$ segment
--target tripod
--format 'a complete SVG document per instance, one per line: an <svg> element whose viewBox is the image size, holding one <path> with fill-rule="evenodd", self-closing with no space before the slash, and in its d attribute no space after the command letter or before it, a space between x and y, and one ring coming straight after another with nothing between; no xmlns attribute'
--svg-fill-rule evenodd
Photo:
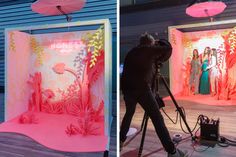
<svg viewBox="0 0 236 157"><path fill-rule="evenodd" d="M160 70L162 64L156 64L156 74L153 81L152 86L152 88L153 92L157 92L158 95L159 93L159 84L160 78L164 84L165 87L173 102L177 110L178 113L179 111L180 116L183 120L186 126L186 127L190 134L193 140L194 140L194 137L190 128L186 120L186 118L181 108L177 103L173 95L170 90L166 81L164 77L161 75ZM143 149L144 142L147 128L147 126L149 118L148 114L145 112L142 122L140 131L143 131L140 145L138 155L138 157L141 157Z"/></svg>

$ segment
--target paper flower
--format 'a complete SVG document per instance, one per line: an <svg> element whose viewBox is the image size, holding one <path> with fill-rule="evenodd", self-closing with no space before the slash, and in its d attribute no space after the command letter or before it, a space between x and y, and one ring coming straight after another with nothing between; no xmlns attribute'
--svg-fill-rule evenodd
<svg viewBox="0 0 236 157"><path fill-rule="evenodd" d="M59 63L57 64L52 68L55 73L59 74L63 74L65 71L65 64L63 63Z"/></svg>

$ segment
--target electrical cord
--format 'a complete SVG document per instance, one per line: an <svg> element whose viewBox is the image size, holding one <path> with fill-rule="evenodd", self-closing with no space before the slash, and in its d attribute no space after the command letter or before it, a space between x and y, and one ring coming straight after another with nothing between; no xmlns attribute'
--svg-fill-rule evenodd
<svg viewBox="0 0 236 157"><path fill-rule="evenodd" d="M222 136L220 136L219 141L218 139L217 145L221 147L236 146L236 141L234 140L232 140ZM194 136L195 134L195 138L197 137L197 133L200 129L200 125L198 128L197 127L197 126L201 124L199 123L202 122L208 122L210 121L209 117L205 116L201 114L201 115L198 116L197 121L194 127L191 131L193 133L195 130ZM181 130L186 134L191 134L185 130L184 129L182 123L182 117L180 117L178 112L177 111L177 110L176 109L177 114L176 112L176 119L174 120L167 114L163 108L162 109L163 112L167 117L173 124L177 124L179 118ZM209 147L205 148L207 149L201 150L200 151L195 148L193 144L193 147L194 151L198 152L202 152L206 151ZM186 117L185 109L182 106L181 109L183 112L185 119ZM197 130L195 129L197 128Z"/></svg>
<svg viewBox="0 0 236 157"><path fill-rule="evenodd" d="M178 120L179 119L180 119L180 126L182 131L187 134L191 134L185 130L184 129L182 123L181 117L179 118L179 114L176 109L177 114L176 115L176 119L174 120L167 114L163 108L162 109L163 112L167 117L173 124L177 124ZM203 115L199 115L197 119L197 121L194 127L191 131L193 133L197 127L197 126L199 123L200 118L204 116ZM181 108L183 112L185 117L186 117L185 109L182 107Z"/></svg>
<svg viewBox="0 0 236 157"><path fill-rule="evenodd" d="M197 121L194 127L191 131L193 133L197 127L197 125L200 125L200 122L198 122L204 119L209 120L209 118L208 117L201 114L201 115L198 116ZM190 134L188 132L183 130L182 122L180 118L180 121L181 129L188 134ZM181 108L184 114L184 115L186 119L186 113L184 108L182 106ZM195 133L196 136L196 132L201 128L199 127Z"/></svg>
<svg viewBox="0 0 236 157"><path fill-rule="evenodd" d="M232 143L228 142L229 146L236 146L236 143Z"/></svg>
<svg viewBox="0 0 236 157"><path fill-rule="evenodd" d="M219 136L226 139L224 140L231 142L232 143L236 143L236 141L228 139L228 138L221 136Z"/></svg>
<svg viewBox="0 0 236 157"><path fill-rule="evenodd" d="M217 145L221 147L228 147L229 145L229 144L224 137L220 137L218 141Z"/></svg>
<svg viewBox="0 0 236 157"><path fill-rule="evenodd" d="M194 140L196 141L192 141L191 147L192 145L193 150L190 156L191 157L193 156L194 152L197 152L201 153L206 151L211 147L209 146L203 146L207 148L203 149L199 148L196 148L201 146L203 145L199 145L199 140ZM195 133L196 135L196 133L199 129L201 127L199 127Z"/></svg>
<svg viewBox="0 0 236 157"><path fill-rule="evenodd" d="M178 120L179 119L180 119L180 126L182 131L187 134L191 134L190 133L184 130L182 124L181 118L179 118L179 112L178 114L177 109L175 112L177 112L176 115L176 119L174 120L167 114L163 108L162 109L163 112L169 120L174 124L177 124ZM196 124L193 130L195 130L196 125L197 127L197 122ZM184 113L185 118L186 116L184 111ZM191 132L193 132L192 129Z"/></svg>
<svg viewBox="0 0 236 157"><path fill-rule="evenodd" d="M203 115L199 115L197 119L197 121L194 127L191 131L193 133L196 129L198 125L200 125L199 121L201 120L202 116ZM180 118L180 123L181 129L184 133L189 134L191 134L189 132L185 131L182 124L182 120ZM200 130L200 127L199 128Z"/></svg>
<svg viewBox="0 0 236 157"><path fill-rule="evenodd" d="M192 145L194 151L196 152L200 152L201 153L206 151L211 147L209 146L203 146L207 148L203 149L196 149L196 146L194 145Z"/></svg>
<svg viewBox="0 0 236 157"><path fill-rule="evenodd" d="M177 124L178 120L179 114L176 109L175 113L176 112L177 112L175 121L167 114L163 108L162 109L163 112L167 117L173 124Z"/></svg>
<svg viewBox="0 0 236 157"><path fill-rule="evenodd" d="M217 145L221 147L228 147L230 145L227 143L222 143L218 142Z"/></svg>
<svg viewBox="0 0 236 157"><path fill-rule="evenodd" d="M200 129L200 127L195 131L195 135L194 133L195 137L197 137L197 133Z"/></svg>
<svg viewBox="0 0 236 157"><path fill-rule="evenodd" d="M221 136L220 137L218 141L218 145L221 147L235 146L236 146L236 141L228 139L228 138Z"/></svg>

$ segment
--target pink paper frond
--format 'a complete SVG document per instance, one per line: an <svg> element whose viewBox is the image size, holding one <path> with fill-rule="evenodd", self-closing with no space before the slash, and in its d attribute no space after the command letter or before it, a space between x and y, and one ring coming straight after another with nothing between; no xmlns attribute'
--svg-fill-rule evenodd
<svg viewBox="0 0 236 157"><path fill-rule="evenodd" d="M64 106L64 102L62 101L58 101L56 102L52 102L48 103L50 102L45 102L42 107L42 111L47 113L56 114L61 114L65 111L63 111Z"/></svg>
<svg viewBox="0 0 236 157"><path fill-rule="evenodd" d="M69 136L78 134L79 132L79 128L72 124L71 124L68 126L67 127L65 131L67 135L68 133Z"/></svg>
<svg viewBox="0 0 236 157"><path fill-rule="evenodd" d="M79 127L78 125L79 129L79 133L83 135L83 136L92 135L97 135L99 134L98 131L99 128L94 126L95 123L91 121L91 117L87 116L84 117L80 118L79 117L78 123Z"/></svg>
<svg viewBox="0 0 236 157"><path fill-rule="evenodd" d="M19 121L17 121L21 124L37 124L38 123L38 119L36 118L34 114L28 113L27 114L23 114L19 117Z"/></svg>
<svg viewBox="0 0 236 157"><path fill-rule="evenodd" d="M92 116L92 120L96 122L104 120L103 119L102 111L104 110L104 101L101 101L97 109L98 110L95 110L93 115Z"/></svg>

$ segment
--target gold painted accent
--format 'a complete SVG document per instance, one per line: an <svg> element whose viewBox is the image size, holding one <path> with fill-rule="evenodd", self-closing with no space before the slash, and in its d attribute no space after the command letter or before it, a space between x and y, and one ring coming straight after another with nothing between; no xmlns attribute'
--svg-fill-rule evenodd
<svg viewBox="0 0 236 157"><path fill-rule="evenodd" d="M15 46L14 34L15 36L14 32L10 32L9 35L10 40L9 43L10 41L9 46L9 50L13 52L15 52L16 49Z"/></svg>
<svg viewBox="0 0 236 157"><path fill-rule="evenodd" d="M94 67L97 61L97 57L101 55L100 52L103 48L104 50L104 26L102 26L98 29L97 29L95 33L91 34L92 33L87 33L86 35L82 37L82 39L86 44L87 42L87 48L88 52L91 52L92 54L89 66L90 68Z"/></svg>
<svg viewBox="0 0 236 157"><path fill-rule="evenodd" d="M236 27L234 27L232 31L229 33L229 37L228 40L230 44L230 54L233 54L236 46Z"/></svg>
<svg viewBox="0 0 236 157"><path fill-rule="evenodd" d="M171 36L171 40L174 45L176 45L176 37L174 33L172 33Z"/></svg>
<svg viewBox="0 0 236 157"><path fill-rule="evenodd" d="M191 40L187 35L183 35L182 41L183 47L187 48L189 53L190 52L193 50L193 44Z"/></svg>
<svg viewBox="0 0 236 157"><path fill-rule="evenodd" d="M37 57L37 61L39 64L40 65L44 64L43 63L43 57L42 57L44 53L44 49L43 48L36 39L35 37L30 37L30 43L31 49L32 49L35 54L36 52Z"/></svg>

